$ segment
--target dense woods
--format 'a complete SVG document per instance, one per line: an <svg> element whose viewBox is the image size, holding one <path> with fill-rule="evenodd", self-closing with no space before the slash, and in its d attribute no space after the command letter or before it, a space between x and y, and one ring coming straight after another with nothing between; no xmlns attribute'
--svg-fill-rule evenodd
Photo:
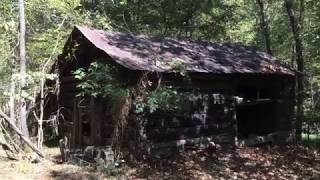
<svg viewBox="0 0 320 180"><path fill-rule="evenodd" d="M251 1L247 0L235 1L214 1L210 0L192 1L123 1L68 1L48 0L41 3L26 0L26 41L28 69L27 85L24 92L29 100L34 101L34 96L38 89L37 82L41 81L41 76L50 76L42 74L42 67L48 60L51 65L60 52L68 34L75 24L91 26L108 30L131 32L173 37L186 37L194 39L210 40L218 42L237 42L245 44L258 46L262 50L274 55L298 71L300 75L298 79L297 118L297 126L301 126L303 120L315 128L317 109L318 65L319 53L317 49L319 45L318 9L320 5L317 1ZM23 64L18 64L24 60L17 54L24 54L18 47L19 18L17 2L6 0L1 5L1 56L3 60L1 67L1 77L3 93L1 104L7 104L12 94L19 94L16 87L13 93L9 83L12 76L19 78L24 68ZM305 118L303 118L302 102L304 98ZM21 80L23 86L23 74ZM21 73L17 71L20 67ZM300 135L301 130L297 129Z"/></svg>
<svg viewBox="0 0 320 180"><path fill-rule="evenodd" d="M45 83L49 80L55 81L58 75L50 69L62 52L64 45L75 25L87 26L108 31L116 31L143 34L162 37L185 38L198 41L229 42L253 46L262 51L274 56L283 64L296 72L295 108L294 119L292 131L298 144L314 145L319 148L320 132L320 1L316 0L174 0L33 0L1 0L0 7L0 110L0 116L4 121L0 120L0 144L4 148L9 148L11 152L24 152L25 145L18 148L21 144L25 144L42 157L42 147L43 141L55 139L57 135L57 116L45 120L44 113L45 99L49 92L55 92L56 88L47 88ZM1 140L1 136L6 137L6 142ZM18 159L13 155L12 159ZM45 127L43 123L49 124Z"/></svg>

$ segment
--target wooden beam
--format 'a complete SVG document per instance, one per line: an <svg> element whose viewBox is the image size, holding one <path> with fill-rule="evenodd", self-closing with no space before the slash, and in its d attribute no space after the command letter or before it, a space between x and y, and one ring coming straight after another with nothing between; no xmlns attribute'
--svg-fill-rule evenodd
<svg viewBox="0 0 320 180"><path fill-rule="evenodd" d="M242 102L237 104L237 106L249 106L263 104L269 104L277 101L278 100L280 99L273 99L267 98L265 99L258 99Z"/></svg>
<svg viewBox="0 0 320 180"><path fill-rule="evenodd" d="M73 123L71 137L71 148L76 148L78 144L78 138L77 140L78 130L78 115L77 102L77 98L76 98L73 103L73 110L72 121Z"/></svg>

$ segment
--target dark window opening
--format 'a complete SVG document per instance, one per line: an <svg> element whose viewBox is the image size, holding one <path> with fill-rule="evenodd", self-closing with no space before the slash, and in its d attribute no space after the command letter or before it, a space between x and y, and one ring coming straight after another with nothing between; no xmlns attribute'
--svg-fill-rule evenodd
<svg viewBox="0 0 320 180"><path fill-rule="evenodd" d="M273 99L277 97L276 92L275 94L276 90L272 87L264 87L246 86L239 86L236 92L237 92L236 95L237 96L241 97L247 100L265 99Z"/></svg>
<svg viewBox="0 0 320 180"><path fill-rule="evenodd" d="M259 93L260 97L260 98L264 99L269 98L275 98L275 94L273 89L269 88L261 88Z"/></svg>
<svg viewBox="0 0 320 180"><path fill-rule="evenodd" d="M258 97L258 88L254 86L240 86L237 90L237 91L236 95L245 99L257 99Z"/></svg>
<svg viewBox="0 0 320 180"><path fill-rule="evenodd" d="M268 102L266 103L246 105L241 105L237 107L237 112L236 112L238 124L238 134L239 138L247 138L251 136L252 135L265 135L274 132L275 128L275 112L274 107L272 102Z"/></svg>

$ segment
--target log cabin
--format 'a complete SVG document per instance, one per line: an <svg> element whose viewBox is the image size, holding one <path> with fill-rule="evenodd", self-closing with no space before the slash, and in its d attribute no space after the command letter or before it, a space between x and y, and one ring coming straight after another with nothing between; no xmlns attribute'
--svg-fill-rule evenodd
<svg viewBox="0 0 320 180"><path fill-rule="evenodd" d="M52 68L52 72L58 73L58 90L47 96L46 117L53 113L59 112L59 130L61 135L68 137L73 148L92 145L101 146L113 143L116 126L114 115L112 110L118 105L107 98L99 98L87 96L81 98L77 96L79 81L75 79L72 73L79 68L87 69L92 62L99 61L116 67L119 71L118 81L131 87L135 86L142 75L147 73L151 81L158 82L161 76L161 86L176 87L182 91L196 92L184 99L181 104L182 110L170 112L159 110L141 115L129 109L127 123L130 127L121 127L126 133L126 138L136 143L128 143L131 147L140 146L136 144L143 139L152 147L165 147L170 144L188 144L197 143L207 140L223 144L236 144L238 140L254 135L261 136L276 132L290 132L293 120L295 101L295 72L281 63L274 57L251 46L247 46L235 43L218 43L206 41L163 37L153 37L131 33L111 32L85 27L75 26L65 45L62 53ZM182 64L185 72L189 78L190 83L185 83L181 74L169 64L174 61Z"/></svg>

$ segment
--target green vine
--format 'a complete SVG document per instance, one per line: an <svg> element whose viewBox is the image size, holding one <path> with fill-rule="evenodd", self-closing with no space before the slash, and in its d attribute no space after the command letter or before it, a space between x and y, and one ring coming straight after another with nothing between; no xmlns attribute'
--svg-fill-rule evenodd
<svg viewBox="0 0 320 180"><path fill-rule="evenodd" d="M183 100L184 95L183 94L178 92L176 88L170 87L159 87L154 90L149 92L148 92L144 101L143 102L141 98L139 98L134 101L135 108L135 112L138 113L151 113L157 111L157 110L168 111L178 110L180 107Z"/></svg>
<svg viewBox="0 0 320 180"><path fill-rule="evenodd" d="M81 97L85 96L100 97L104 98L108 97L115 98L119 97L128 96L129 92L125 85L121 84L117 81L117 73L118 75L117 69L113 67L102 63L94 62L90 64L89 69L80 68L73 72L74 77L81 82L76 86L79 91L80 92L76 95Z"/></svg>
<svg viewBox="0 0 320 180"><path fill-rule="evenodd" d="M191 78L188 73L187 70L186 64L184 62L177 58L175 58L170 61L169 66L171 66L173 72L178 73L182 76L184 81L188 84L191 85L192 83Z"/></svg>
<svg viewBox="0 0 320 180"><path fill-rule="evenodd" d="M129 95L140 94L134 97L133 102L134 112L139 114L148 113L152 113L158 110L165 111L173 111L179 109L184 98L187 94L179 92L176 88L169 86L164 87L160 86L153 90L148 89L148 87L142 88L145 90L139 90L142 92L133 92L140 88L134 89L130 89L125 86L125 84L121 84L118 80L118 72L116 68L109 65L97 62L92 62L88 69L80 68L73 72L74 77L81 81L77 86L78 92L77 96L83 97L88 96L106 98L111 98L116 99L122 97L128 97ZM144 80L149 82L149 79ZM183 68L182 65L178 67ZM187 75L183 72L184 76Z"/></svg>

